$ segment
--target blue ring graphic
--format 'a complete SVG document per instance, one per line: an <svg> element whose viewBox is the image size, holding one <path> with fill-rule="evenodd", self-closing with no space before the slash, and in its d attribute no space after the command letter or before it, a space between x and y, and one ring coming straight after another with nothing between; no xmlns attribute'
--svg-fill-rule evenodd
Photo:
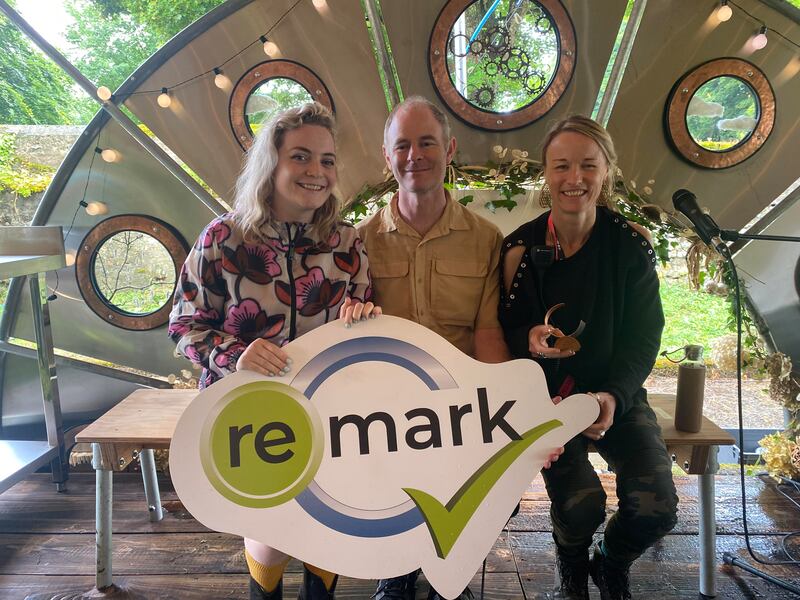
<svg viewBox="0 0 800 600"><path fill-rule="evenodd" d="M458 388L456 382L443 365L427 352L407 342L385 337L369 336L345 341L328 348L306 364L292 381L292 385L310 399L327 379L339 370L351 365L369 361L390 363L402 367L417 377L432 391ZM357 517L343 513L327 503L311 489L318 486L314 483L294 498L305 511L319 522L336 531L358 537L383 537L400 534L424 523L423 516L411 500L407 501L414 506L399 514L387 517L371 518Z"/></svg>

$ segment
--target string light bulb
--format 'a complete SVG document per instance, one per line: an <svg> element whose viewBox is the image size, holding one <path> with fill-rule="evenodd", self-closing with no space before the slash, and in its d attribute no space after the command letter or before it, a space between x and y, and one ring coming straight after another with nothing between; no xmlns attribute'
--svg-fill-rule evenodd
<svg viewBox="0 0 800 600"><path fill-rule="evenodd" d="M764 25L762 25L758 33L752 39L751 43L753 48L757 50L761 50L766 46L768 42L767 33L767 27Z"/></svg>
<svg viewBox="0 0 800 600"><path fill-rule="evenodd" d="M312 3L314 7L318 9L322 9L326 7L326 0L312 0Z"/></svg>
<svg viewBox="0 0 800 600"><path fill-rule="evenodd" d="M105 162L110 163L114 163L118 161L120 157L119 152L111 148L108 148L100 150L101 157Z"/></svg>
<svg viewBox="0 0 800 600"><path fill-rule="evenodd" d="M160 107L165 108L169 107L172 101L169 92L168 88L165 87L161 89L161 92L157 99L157 102Z"/></svg>
<svg viewBox="0 0 800 600"><path fill-rule="evenodd" d="M725 22L729 20L732 16L732 9L728 4L728 0L722 0L719 6L716 11L716 18L721 22Z"/></svg>
<svg viewBox="0 0 800 600"><path fill-rule="evenodd" d="M104 86L97 87L97 95L99 99L105 102L111 99L112 95L111 91L108 87Z"/></svg>
<svg viewBox="0 0 800 600"><path fill-rule="evenodd" d="M93 216L103 215L108 213L108 208L106 204L102 202L97 201L93 201L85 204L85 211L88 215Z"/></svg>
<svg viewBox="0 0 800 600"><path fill-rule="evenodd" d="M263 44L263 48L266 55L272 57L276 55L279 51L277 44L267 39L266 36L261 36L260 39Z"/></svg>
<svg viewBox="0 0 800 600"><path fill-rule="evenodd" d="M217 88L224 89L230 84L230 81L226 75L222 72L220 68L214 68L213 72L215 73L214 82Z"/></svg>
<svg viewBox="0 0 800 600"><path fill-rule="evenodd" d="M74 265L74 264L76 260L76 252L74 251L69 251L65 253L65 262L67 267Z"/></svg>

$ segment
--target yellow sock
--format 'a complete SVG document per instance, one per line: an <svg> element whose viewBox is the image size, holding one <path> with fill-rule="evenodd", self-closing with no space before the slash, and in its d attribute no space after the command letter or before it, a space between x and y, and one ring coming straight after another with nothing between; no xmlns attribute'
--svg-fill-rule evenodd
<svg viewBox="0 0 800 600"><path fill-rule="evenodd" d="M336 581L337 575L314 566L304 562L305 567L312 573L316 575L321 578L327 590L330 590Z"/></svg>
<svg viewBox="0 0 800 600"><path fill-rule="evenodd" d="M284 570L290 559L288 557L282 562L274 565L266 566L256 561L245 548L245 556L249 571L251 576L265 592L271 592L275 590L281 580Z"/></svg>

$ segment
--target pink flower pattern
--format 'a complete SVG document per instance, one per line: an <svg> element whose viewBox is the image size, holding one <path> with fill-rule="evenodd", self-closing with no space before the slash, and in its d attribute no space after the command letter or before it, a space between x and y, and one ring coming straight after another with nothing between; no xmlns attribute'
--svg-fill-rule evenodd
<svg viewBox="0 0 800 600"><path fill-rule="evenodd" d="M263 243L245 243L243 234L230 215L224 215L211 222L201 234L184 265L176 292L168 332L184 356L203 367L199 385L205 387L235 369L236 362L247 345L260 338L282 346L298 336L337 317L337 309L346 296L367 302L372 295L366 254L354 228L345 225L324 242L319 242L301 226L270 222L264 227L265 239Z"/></svg>

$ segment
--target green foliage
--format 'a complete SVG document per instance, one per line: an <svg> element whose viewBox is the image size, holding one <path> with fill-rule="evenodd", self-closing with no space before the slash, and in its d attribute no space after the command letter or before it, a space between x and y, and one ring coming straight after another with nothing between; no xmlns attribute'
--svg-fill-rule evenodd
<svg viewBox="0 0 800 600"><path fill-rule="evenodd" d="M18 196L25 198L29 197L34 193L44 191L54 175L54 169L43 165L39 165L21 160L15 152L15 137L11 134L1 134L0 139L0 191L9 191Z"/></svg>
<svg viewBox="0 0 800 600"><path fill-rule="evenodd" d="M9 124L73 124L78 116L71 93L72 81L63 71L42 54L14 24L3 15L0 15L0 90L0 123Z"/></svg>
<svg viewBox="0 0 800 600"><path fill-rule="evenodd" d="M109 19L120 18L128 18L134 23L146 28L148 32L154 36L160 46L193 22L225 1L223 0L91 0L102 16Z"/></svg>
<svg viewBox="0 0 800 600"><path fill-rule="evenodd" d="M68 0L67 9L75 22L67 28L66 39L78 50L72 57L73 62L90 80L115 90L148 58L174 35L218 5L223 0ZM78 101L83 119L87 120L97 112L99 105L92 99L86 98Z"/></svg>
<svg viewBox="0 0 800 600"><path fill-rule="evenodd" d="M742 141L750 131L742 130L722 130L717 127L719 121L723 119L733 119L739 117L757 118L757 104L754 92L748 84L735 77L723 76L712 79L701 86L694 95L693 101L707 103L705 106L717 104L722 107L722 114L715 116L692 115L687 117L687 126L692 138L705 148L714 151L722 151Z"/></svg>
<svg viewBox="0 0 800 600"><path fill-rule="evenodd" d="M685 281L662 279L660 285L660 292L665 318L665 324L660 351L671 351L689 344L698 344L709 350L713 339L735 331L729 320L730 310L725 298L693 290Z"/></svg>
<svg viewBox="0 0 800 600"><path fill-rule="evenodd" d="M546 14L535 3L499 4L482 25L483 20L487 15L488 4L481 2L470 5L464 13L464 33L452 32L448 44L447 60L449 72L458 88L460 81L457 73L464 72L464 89L459 92L477 106L496 112L512 111L528 105L544 92L556 68L558 57L558 38Z"/></svg>
<svg viewBox="0 0 800 600"><path fill-rule="evenodd" d="M255 136L262 125L284 110L302 105L313 100L308 90L296 81L286 78L279 77L266 80L256 88L248 99L245 108L245 117L250 128Z"/></svg>

